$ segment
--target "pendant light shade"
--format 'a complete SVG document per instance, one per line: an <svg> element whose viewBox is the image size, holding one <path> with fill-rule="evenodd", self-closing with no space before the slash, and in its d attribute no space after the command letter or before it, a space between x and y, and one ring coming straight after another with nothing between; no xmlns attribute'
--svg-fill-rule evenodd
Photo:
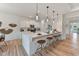
<svg viewBox="0 0 79 59"><path fill-rule="evenodd" d="M48 22L49 20L47 17L46 21Z"/></svg>
<svg viewBox="0 0 79 59"><path fill-rule="evenodd" d="M38 20L38 15L36 15L36 20Z"/></svg>

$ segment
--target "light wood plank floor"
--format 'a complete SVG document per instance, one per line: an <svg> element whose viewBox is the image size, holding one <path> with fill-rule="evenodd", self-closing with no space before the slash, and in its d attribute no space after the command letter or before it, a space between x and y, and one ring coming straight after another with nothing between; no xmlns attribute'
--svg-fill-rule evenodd
<svg viewBox="0 0 79 59"><path fill-rule="evenodd" d="M42 53L42 56L79 56L79 38L74 38L70 37L62 41L58 41L55 45L55 46L54 48L53 44L46 48L45 48L42 50L35 53L34 56L41 56Z"/></svg>
<svg viewBox="0 0 79 59"><path fill-rule="evenodd" d="M26 52L22 46L20 45L20 41L18 40L14 40L7 42L8 45L3 47L3 53L0 49L0 56L27 56Z"/></svg>

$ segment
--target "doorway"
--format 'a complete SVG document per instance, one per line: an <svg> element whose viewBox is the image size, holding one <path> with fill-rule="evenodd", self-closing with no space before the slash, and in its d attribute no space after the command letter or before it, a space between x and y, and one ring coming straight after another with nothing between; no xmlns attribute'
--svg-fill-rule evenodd
<svg viewBox="0 0 79 59"><path fill-rule="evenodd" d="M77 22L73 22L75 23L70 23L70 30L72 42L73 43L73 47L76 47L79 40L78 41L79 37L79 23Z"/></svg>

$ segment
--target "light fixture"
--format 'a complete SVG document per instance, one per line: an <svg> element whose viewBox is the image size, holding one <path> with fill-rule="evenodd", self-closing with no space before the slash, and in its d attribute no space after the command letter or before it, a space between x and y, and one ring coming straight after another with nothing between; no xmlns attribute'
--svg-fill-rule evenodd
<svg viewBox="0 0 79 59"><path fill-rule="evenodd" d="M41 23L44 24L44 20L42 20Z"/></svg>
<svg viewBox="0 0 79 59"><path fill-rule="evenodd" d="M53 4L53 5L52 9L53 7L52 13L53 11L53 23L55 23L56 18L56 16L58 21L58 17L59 15L57 11L55 11L55 4Z"/></svg>
<svg viewBox="0 0 79 59"><path fill-rule="evenodd" d="M38 17L38 2L36 5L36 16L35 17L38 22L39 15Z"/></svg>
<svg viewBox="0 0 79 59"><path fill-rule="evenodd" d="M55 10L53 8L53 24L55 21L55 16L54 18Z"/></svg>
<svg viewBox="0 0 79 59"><path fill-rule="evenodd" d="M57 21L59 17L58 18L59 14L57 12Z"/></svg>
<svg viewBox="0 0 79 59"><path fill-rule="evenodd" d="M48 10L49 6L45 7L47 8L47 14L46 21L48 22L49 21L48 16Z"/></svg>

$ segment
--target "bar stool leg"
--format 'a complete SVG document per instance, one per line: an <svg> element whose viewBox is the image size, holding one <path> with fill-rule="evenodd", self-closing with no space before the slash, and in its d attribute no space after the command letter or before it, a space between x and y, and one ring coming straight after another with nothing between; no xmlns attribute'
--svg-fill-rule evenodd
<svg viewBox="0 0 79 59"><path fill-rule="evenodd" d="M50 39L49 41L49 46L50 44Z"/></svg>
<svg viewBox="0 0 79 59"><path fill-rule="evenodd" d="M40 48L41 48L42 51L42 43Z"/></svg>
<svg viewBox="0 0 79 59"><path fill-rule="evenodd" d="M4 40L4 43L7 47L7 44Z"/></svg>
<svg viewBox="0 0 79 59"><path fill-rule="evenodd" d="M49 46L49 41L48 39L47 46Z"/></svg>
<svg viewBox="0 0 79 59"><path fill-rule="evenodd" d="M40 55L42 56L42 53L43 45L42 43L41 45L40 49L41 47L41 51Z"/></svg>
<svg viewBox="0 0 79 59"><path fill-rule="evenodd" d="M50 44L50 41L48 39L47 42L47 48Z"/></svg>
<svg viewBox="0 0 79 59"><path fill-rule="evenodd" d="M56 42L56 38L53 39L55 39L53 43L53 47L55 48Z"/></svg>
<svg viewBox="0 0 79 59"><path fill-rule="evenodd" d="M7 51L8 47L7 42L4 41L4 43Z"/></svg>

